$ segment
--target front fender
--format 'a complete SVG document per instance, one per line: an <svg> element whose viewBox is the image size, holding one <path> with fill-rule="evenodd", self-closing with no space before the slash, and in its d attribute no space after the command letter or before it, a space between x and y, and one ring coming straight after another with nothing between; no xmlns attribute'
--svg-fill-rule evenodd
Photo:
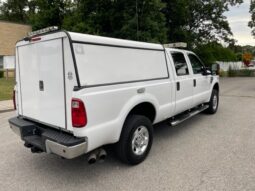
<svg viewBox="0 0 255 191"><path fill-rule="evenodd" d="M213 79L212 84L210 90L210 92L212 92L213 88L214 90L215 85L218 85L220 91L219 78L219 76L213 76ZM208 102L209 102L211 97L211 93L210 94L210 95L207 101Z"/></svg>

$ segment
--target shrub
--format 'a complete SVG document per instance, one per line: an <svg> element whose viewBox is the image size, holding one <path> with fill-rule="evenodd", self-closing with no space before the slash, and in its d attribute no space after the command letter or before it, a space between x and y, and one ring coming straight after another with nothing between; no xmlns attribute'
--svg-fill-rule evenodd
<svg viewBox="0 0 255 191"><path fill-rule="evenodd" d="M239 72L238 76L247 77L254 77L254 70L245 69L243 70L239 70Z"/></svg>
<svg viewBox="0 0 255 191"><path fill-rule="evenodd" d="M228 77L254 77L255 75L255 70L244 69L242 70L237 70L230 67L229 66Z"/></svg>
<svg viewBox="0 0 255 191"><path fill-rule="evenodd" d="M228 76L230 77L234 77L238 76L238 70L233 69L230 65L228 72Z"/></svg>
<svg viewBox="0 0 255 191"><path fill-rule="evenodd" d="M219 74L220 77L228 77L228 72L226 71L221 70Z"/></svg>

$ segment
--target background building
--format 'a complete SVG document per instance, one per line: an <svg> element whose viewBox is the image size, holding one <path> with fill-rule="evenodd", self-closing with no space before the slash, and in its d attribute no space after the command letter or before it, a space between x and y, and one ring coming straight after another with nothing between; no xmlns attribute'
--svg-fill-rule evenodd
<svg viewBox="0 0 255 191"><path fill-rule="evenodd" d="M27 35L27 33L31 31L31 26L22 24L9 22L5 21L0 21L0 70L6 69L4 67L4 65L8 66L8 69L12 69L14 67L14 63L11 63L13 59L14 62L15 49L15 45L17 41L21 39ZM4 63L6 59L6 64L4 64Z"/></svg>

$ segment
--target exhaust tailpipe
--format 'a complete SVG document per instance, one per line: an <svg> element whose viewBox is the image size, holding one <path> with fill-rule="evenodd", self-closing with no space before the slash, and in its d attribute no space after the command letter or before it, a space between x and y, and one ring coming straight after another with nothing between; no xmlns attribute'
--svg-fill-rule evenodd
<svg viewBox="0 0 255 191"><path fill-rule="evenodd" d="M95 153L96 152L94 152L90 154L87 161L88 161L89 164L94 164L96 162L97 158L97 157Z"/></svg>
<svg viewBox="0 0 255 191"><path fill-rule="evenodd" d="M94 151L89 155L87 160L89 164L93 164L98 160L99 162L103 162L105 159L107 155L106 151L104 149L100 148L101 149L98 149Z"/></svg>
<svg viewBox="0 0 255 191"><path fill-rule="evenodd" d="M105 159L107 155L106 151L104 149L100 149L98 154L98 158L99 162L103 162Z"/></svg>

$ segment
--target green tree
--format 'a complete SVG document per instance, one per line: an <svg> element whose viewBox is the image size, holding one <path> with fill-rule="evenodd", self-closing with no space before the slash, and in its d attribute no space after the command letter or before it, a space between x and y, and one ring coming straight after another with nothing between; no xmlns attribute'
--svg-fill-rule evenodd
<svg viewBox="0 0 255 191"><path fill-rule="evenodd" d="M250 9L251 16L251 20L248 24L248 25L252 30L252 34L255 38L255 1L253 0L251 0Z"/></svg>
<svg viewBox="0 0 255 191"><path fill-rule="evenodd" d="M97 34L105 36L144 41L153 42L166 42L166 37L167 31L165 25L165 20L164 15L161 11L164 5L160 0L139 0L135 1L131 0L100 0L96 1L90 0L76 0L73 6L75 8L70 16L65 18L64 21L63 27L75 31L80 32L84 32L92 34Z"/></svg>
<svg viewBox="0 0 255 191"><path fill-rule="evenodd" d="M28 23L32 25L33 29L38 29L53 25L56 25L68 30L87 33L113 37L143 41L164 43L169 42L184 41L188 43L191 49L202 43L219 42L231 42L231 31L227 20L223 13L228 10L229 6L233 6L242 3L243 0L150 0L54 0L5 0L0 7L0 18L8 20Z"/></svg>
<svg viewBox="0 0 255 191"><path fill-rule="evenodd" d="M27 13L26 9L30 8L28 7L29 5L28 0L8 0L6 1L0 1L1 4L0 9L0 19L7 20L7 21L20 22L26 23L28 20Z"/></svg>
<svg viewBox="0 0 255 191"><path fill-rule="evenodd" d="M229 9L229 6L233 6L239 4L243 2L242 0L186 0L164 0L167 4L165 11L167 22L167 26L170 30L169 29L168 37L170 42L183 41L187 42L191 48L192 47L197 44L204 43L225 41L223 42L232 42L231 36L232 34L227 18L222 14Z"/></svg>
<svg viewBox="0 0 255 191"><path fill-rule="evenodd" d="M226 61L224 62L233 61L237 61L237 55L229 48L224 47L220 44L215 42L211 43L205 44L201 44L196 47L194 51L195 51L198 56L204 61L205 65L209 66L213 64L217 61Z"/></svg>
<svg viewBox="0 0 255 191"><path fill-rule="evenodd" d="M33 0L34 10L36 11L31 11L30 15L29 16L29 22L32 26L34 30L47 27L50 26L57 26L61 27L63 23L64 18L70 11L72 5L72 1L70 0Z"/></svg>

